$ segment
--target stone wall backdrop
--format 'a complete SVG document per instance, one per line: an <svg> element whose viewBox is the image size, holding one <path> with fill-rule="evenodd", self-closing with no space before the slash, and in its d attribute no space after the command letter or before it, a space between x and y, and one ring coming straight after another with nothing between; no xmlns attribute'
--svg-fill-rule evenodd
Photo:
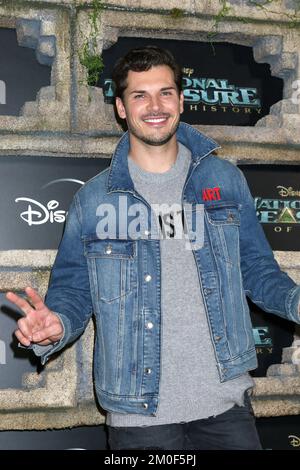
<svg viewBox="0 0 300 470"><path fill-rule="evenodd" d="M40 88L35 98L25 103L17 115L0 115L0 157L44 156L101 159L109 158L122 132L114 118L112 107L105 102L102 89L88 84L89 76L83 60L91 67L91 59L86 51L100 55L121 37L173 39L205 42L210 37L212 42L234 43L252 48L256 62L270 64L272 75L283 79L283 99L272 106L270 114L259 120L255 126L195 126L220 143L219 155L238 164L300 164L300 96L294 84L300 79L300 2L291 0L272 1L214 0L110 0L101 4L103 8L99 10L99 2L90 0L11 0L1 0L0 5L0 29L16 30L18 44L35 52L37 61L50 67L50 83ZM104 415L95 403L92 379L93 323L91 323L82 338L51 361L43 370L23 373L21 388L0 389L0 430L56 429L84 425L96 425L104 422ZM282 363L270 367L266 376L257 378L253 404L256 415L260 417L300 414L300 367L299 338L296 334L293 344L283 351ZM9 289L20 291L29 283L45 294L50 271L55 255L55 250L1 250L0 255L0 294ZM275 253L280 265L300 284L300 251L288 252L281 251Z"/></svg>

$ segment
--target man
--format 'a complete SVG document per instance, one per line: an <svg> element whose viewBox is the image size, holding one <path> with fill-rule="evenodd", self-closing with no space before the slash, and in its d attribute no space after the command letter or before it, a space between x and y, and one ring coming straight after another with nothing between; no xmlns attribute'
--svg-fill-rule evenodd
<svg viewBox="0 0 300 470"><path fill-rule="evenodd" d="M31 287L25 289L30 302L10 292L6 297L23 310L25 317L19 320L16 335L22 345L32 347L45 364L49 356L77 338L84 330L93 312L97 324L94 360L95 388L100 404L108 413L109 442L112 449L261 449L248 394L254 384L248 372L257 365L250 318L245 295L267 311L299 323L300 289L278 266L256 217L251 196L244 178L235 166L213 155L217 144L188 125L179 122L183 107L180 69L168 51L152 46L132 50L114 66L113 78L116 88L116 108L120 118L126 120L128 131L119 142L109 168L88 182L75 196L69 212L66 228L53 269L46 304Z"/></svg>

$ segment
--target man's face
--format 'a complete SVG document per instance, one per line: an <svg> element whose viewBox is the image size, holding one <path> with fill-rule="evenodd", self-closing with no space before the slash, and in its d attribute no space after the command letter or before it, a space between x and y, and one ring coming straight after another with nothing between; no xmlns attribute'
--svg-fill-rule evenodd
<svg viewBox="0 0 300 470"><path fill-rule="evenodd" d="M156 66L147 71L139 72L129 71L127 81L127 87L124 93L123 99L117 98L116 103L117 110L119 115L122 119L126 119L129 132L133 140L141 141L149 145L157 146L162 145L172 139L176 132L179 123L180 115L183 111L183 93L179 96L174 79L173 71L167 66Z"/></svg>

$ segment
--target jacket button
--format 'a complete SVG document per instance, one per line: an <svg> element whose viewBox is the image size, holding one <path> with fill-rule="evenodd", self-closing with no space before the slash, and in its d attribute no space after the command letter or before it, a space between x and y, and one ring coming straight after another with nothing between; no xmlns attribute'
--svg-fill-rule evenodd
<svg viewBox="0 0 300 470"><path fill-rule="evenodd" d="M142 405L144 409L148 409L148 404L147 403L143 403Z"/></svg>
<svg viewBox="0 0 300 470"><path fill-rule="evenodd" d="M215 335L214 337L216 341L220 341L222 338L223 337L219 336Z"/></svg>
<svg viewBox="0 0 300 470"><path fill-rule="evenodd" d="M150 231L149 230L145 230L144 233L145 236L149 236L150 235Z"/></svg>
<svg viewBox="0 0 300 470"><path fill-rule="evenodd" d="M112 250L112 246L110 245L108 245L105 249L105 253L107 254L111 254Z"/></svg>
<svg viewBox="0 0 300 470"><path fill-rule="evenodd" d="M148 329L152 329L154 325L153 324L152 322L147 322L146 325L147 330Z"/></svg>
<svg viewBox="0 0 300 470"><path fill-rule="evenodd" d="M208 295L209 294L211 293L211 289L207 288L205 288L204 291L204 293Z"/></svg>
<svg viewBox="0 0 300 470"><path fill-rule="evenodd" d="M146 282L150 282L152 278L153 277L149 274L147 274L147 276L146 274L144 278Z"/></svg>
<svg viewBox="0 0 300 470"><path fill-rule="evenodd" d="M145 371L145 373L149 375L150 374L152 373L152 369L150 368L146 368Z"/></svg>

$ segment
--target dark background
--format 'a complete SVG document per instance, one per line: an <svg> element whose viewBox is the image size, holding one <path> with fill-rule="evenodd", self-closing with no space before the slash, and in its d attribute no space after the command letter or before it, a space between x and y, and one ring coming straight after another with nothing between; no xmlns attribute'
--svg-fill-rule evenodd
<svg viewBox="0 0 300 470"><path fill-rule="evenodd" d="M253 197L260 197L264 199L276 199L284 201L300 201L300 196L290 196L284 197L280 195L277 186L282 186L286 188L292 187L295 190L300 191L300 165L238 165L243 172L246 178ZM298 223L263 223L262 225L265 233L271 245L273 250L294 251L300 251L300 218ZM274 227L278 227L282 230L279 232L275 232ZM289 233L285 231L289 225L292 229ZM299 212L300 210L294 212Z"/></svg>
<svg viewBox="0 0 300 470"><path fill-rule="evenodd" d="M62 233L64 224L50 221L39 225L30 225L20 218L21 213L28 211L28 205L32 206L32 210L42 213L40 219L37 214L32 218L37 222L45 219L45 211L34 203L24 201L14 202L18 198L25 197L38 202L47 208L49 201L56 201L60 204L53 211L68 211L73 195L82 185L78 182L67 180L75 180L85 182L105 168L109 163L108 159L57 157L9 156L0 156L0 186L1 190L0 205L1 220L0 231L0 250L15 249L57 249Z"/></svg>
<svg viewBox="0 0 300 470"><path fill-rule="evenodd" d="M25 47L20 47L17 42L16 30L12 29L0 28L0 80L4 81L6 85L6 104L0 104L0 115L19 115L21 108L26 101L35 101L37 93L41 87L50 85L51 67L39 64L36 58L35 50Z"/></svg>

